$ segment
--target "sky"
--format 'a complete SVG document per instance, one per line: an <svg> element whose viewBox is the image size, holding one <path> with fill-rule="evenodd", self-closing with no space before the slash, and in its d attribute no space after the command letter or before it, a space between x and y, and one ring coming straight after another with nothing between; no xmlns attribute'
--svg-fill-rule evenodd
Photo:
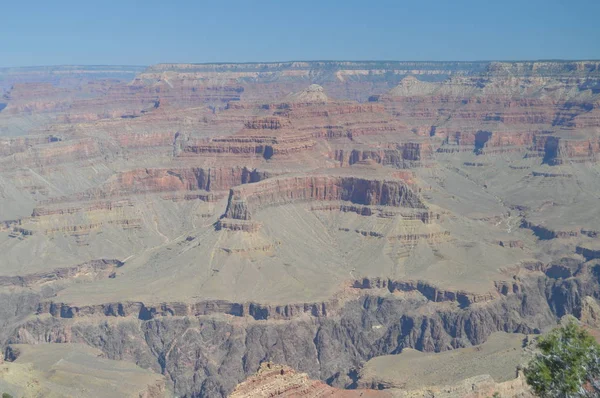
<svg viewBox="0 0 600 398"><path fill-rule="evenodd" d="M127 0L2 0L0 26L0 67L77 64L82 65L146 65L167 62L202 63L215 62L249 62L303 60L397 60L401 61L579 59L600 59L600 0L349 0L215 0L211 1L145 0L141 1Z"/></svg>

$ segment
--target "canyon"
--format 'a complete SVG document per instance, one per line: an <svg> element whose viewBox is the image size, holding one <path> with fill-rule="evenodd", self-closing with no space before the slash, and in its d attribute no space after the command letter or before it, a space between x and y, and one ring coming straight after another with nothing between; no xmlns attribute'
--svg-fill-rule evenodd
<svg viewBox="0 0 600 398"><path fill-rule="evenodd" d="M146 67L0 68L0 343L4 359L0 366L0 387L16 394L41 394L96 396L91 385L122 383L118 396L239 397L263 396L408 397L487 397L497 392L513 398L531 396L520 371L534 337L552 328L565 316L574 316L593 331L600 326L600 61L470 62L354 62L316 61L242 64L162 64ZM85 369L73 385L66 382L79 366ZM439 365L436 381L425 370L434 363ZM110 368L132 374L129 384Z"/></svg>

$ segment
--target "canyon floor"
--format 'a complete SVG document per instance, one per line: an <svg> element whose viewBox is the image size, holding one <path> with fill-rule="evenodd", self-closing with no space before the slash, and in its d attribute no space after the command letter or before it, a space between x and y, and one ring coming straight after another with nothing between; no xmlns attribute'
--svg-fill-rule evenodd
<svg viewBox="0 0 600 398"><path fill-rule="evenodd" d="M102 396L163 396L194 397L265 396L486 397L497 391L507 397L528 397L520 371L534 337L555 326L561 317L572 315L596 331L600 315L600 61L529 62L368 62L364 61L243 64L161 64L145 68L122 66L0 69L0 342L5 359L0 372L0 388L27 396Z"/></svg>

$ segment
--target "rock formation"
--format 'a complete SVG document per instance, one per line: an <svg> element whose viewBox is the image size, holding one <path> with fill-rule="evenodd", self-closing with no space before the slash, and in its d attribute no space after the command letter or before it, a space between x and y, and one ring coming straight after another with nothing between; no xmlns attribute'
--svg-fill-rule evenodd
<svg viewBox="0 0 600 398"><path fill-rule="evenodd" d="M347 397L390 397L389 393L371 390L346 390L336 389L327 385L323 382L309 379L307 374L298 373L289 367L266 362L262 363L257 373L238 385L229 398L273 397L301 397L305 396L316 397L334 397L338 398Z"/></svg>
<svg viewBox="0 0 600 398"><path fill-rule="evenodd" d="M527 397L514 366L507 378L475 373L465 367L437 384L418 374L411 386L372 366L391 357L392 369L401 369L407 362L486 353L488 343L499 344L486 358L490 363L518 352L509 340L495 341L496 332L540 334L567 314L575 315L592 328L599 326L599 234L600 70L596 61L499 63L307 62L208 65L160 64L141 70L114 67L0 70L0 248L0 341L3 353L43 343L85 344L108 359L93 360L82 354L86 363L116 362L133 372L152 376L144 395L171 393L183 397L264 396L488 396L497 391L512 397ZM31 376L48 390L69 388L47 376L55 370L17 356L2 369L36 369Z"/></svg>

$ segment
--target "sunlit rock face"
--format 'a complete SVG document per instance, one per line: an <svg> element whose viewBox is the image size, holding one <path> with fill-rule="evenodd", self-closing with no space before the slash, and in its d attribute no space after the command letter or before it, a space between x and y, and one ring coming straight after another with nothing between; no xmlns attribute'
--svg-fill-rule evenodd
<svg viewBox="0 0 600 398"><path fill-rule="evenodd" d="M62 67L50 74L32 69L0 71L0 249L0 340L3 350L10 344L82 343L100 350L110 360L128 361L166 377L149 378L151 394L168 390L179 396L259 396L263 394L330 396L390 396L396 379L376 372L372 360L410 348L429 353L464 349L484 343L497 332L536 334L555 324L560 317L571 313L595 328L597 323L600 180L600 71L598 61L493 63L327 62L198 65L162 64L140 70L114 67L83 69ZM463 395L466 384L485 397L495 390L525 394L522 379L471 374L440 386L418 385L411 396L434 396L444 389ZM492 356L513 340L493 340ZM272 370L260 366L271 360Z"/></svg>

